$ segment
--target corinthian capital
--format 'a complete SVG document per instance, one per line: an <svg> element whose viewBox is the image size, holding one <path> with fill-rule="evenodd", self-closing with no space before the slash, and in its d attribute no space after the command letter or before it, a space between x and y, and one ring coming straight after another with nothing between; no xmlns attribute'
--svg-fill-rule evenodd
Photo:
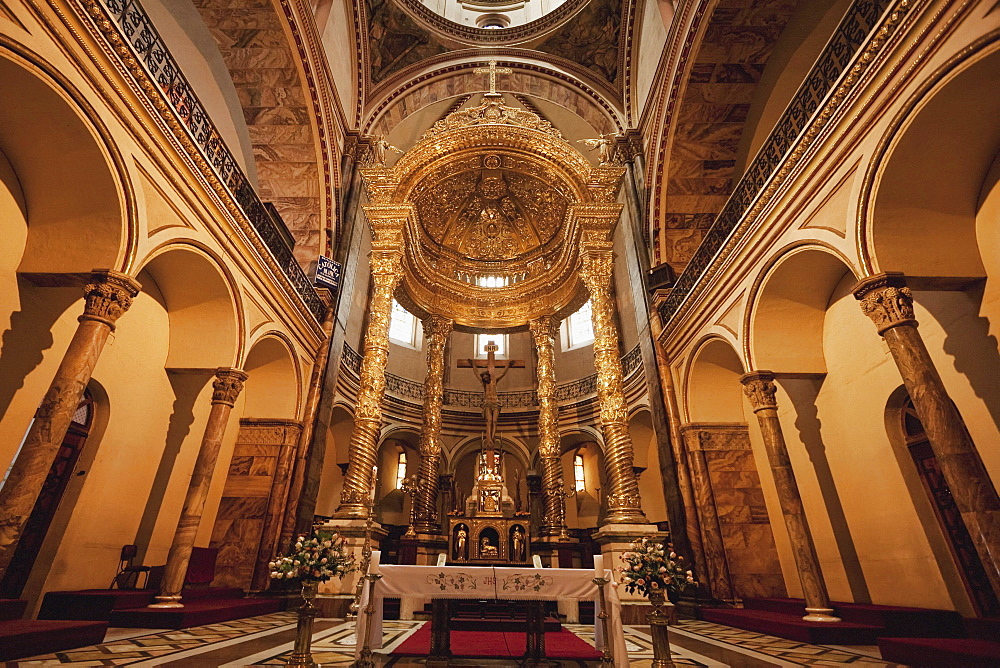
<svg viewBox="0 0 1000 668"><path fill-rule="evenodd" d="M774 381L775 375L770 371L754 371L741 376L740 380L744 387L744 393L748 398L755 413L761 410L777 408L776 399L776 386Z"/></svg>
<svg viewBox="0 0 1000 668"><path fill-rule="evenodd" d="M544 345L553 346L557 334L560 321L551 315L543 315L529 322L529 328L536 346L540 347Z"/></svg>
<svg viewBox="0 0 1000 668"><path fill-rule="evenodd" d="M402 253L398 250L373 250L370 254L369 259L371 272L377 287L384 282L398 280L401 272L401 265Z"/></svg>
<svg viewBox="0 0 1000 668"><path fill-rule="evenodd" d="M244 383L248 377L247 373L239 369L231 368L217 368L215 375L215 379L213 382L213 388L212 403L233 406L236 400L244 387Z"/></svg>
<svg viewBox="0 0 1000 668"><path fill-rule="evenodd" d="M141 289L141 285L135 280L126 274L111 270L93 270L91 277L92 282L84 286L85 302L84 314L79 317L79 321L90 320L104 323L114 331L116 320L130 308L133 299Z"/></svg>
<svg viewBox="0 0 1000 668"><path fill-rule="evenodd" d="M422 320L424 336L429 345L444 345L449 335L453 328L453 319L438 315L432 315Z"/></svg>
<svg viewBox="0 0 1000 668"><path fill-rule="evenodd" d="M904 325L917 326L914 314L911 290L906 286L904 273L896 272L887 272L864 279L853 288L854 295L861 303L862 310L875 324L880 335L891 328Z"/></svg>
<svg viewBox="0 0 1000 668"><path fill-rule="evenodd" d="M584 247L581 258L582 262L580 276L591 295L606 291L609 287L613 271L614 255L610 243Z"/></svg>

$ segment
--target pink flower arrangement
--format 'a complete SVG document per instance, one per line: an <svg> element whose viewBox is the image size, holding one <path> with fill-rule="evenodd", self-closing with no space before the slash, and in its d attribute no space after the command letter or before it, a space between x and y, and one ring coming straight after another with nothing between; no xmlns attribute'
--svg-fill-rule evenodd
<svg viewBox="0 0 1000 668"><path fill-rule="evenodd" d="M298 536L293 547L293 552L286 556L279 556L269 563L271 579L297 579L303 582L324 582L334 577L340 577L354 570L354 555L347 552L346 539L336 533L316 532L310 537Z"/></svg>
<svg viewBox="0 0 1000 668"><path fill-rule="evenodd" d="M629 593L639 592L642 596L648 596L649 592L662 589L671 592L679 592L689 587L698 585L691 570L687 568L683 558L675 553L672 545L653 542L646 537L632 544L632 550L621 555L623 566L617 569L621 576L621 582Z"/></svg>

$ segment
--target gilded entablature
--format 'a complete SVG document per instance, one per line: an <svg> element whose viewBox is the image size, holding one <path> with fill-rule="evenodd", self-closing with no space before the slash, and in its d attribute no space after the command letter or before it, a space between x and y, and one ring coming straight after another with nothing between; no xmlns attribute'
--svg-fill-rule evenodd
<svg viewBox="0 0 1000 668"><path fill-rule="evenodd" d="M435 314L454 319L457 329L517 329L541 315L566 315L587 299L579 275L582 232L598 226L608 235L622 210L616 196L624 168L613 166L594 167L550 125L531 112L507 106L501 94L485 94L482 105L452 113L433 128L391 167L377 165L362 169L371 204L364 208L373 228L396 227L403 240L402 280L396 298L419 317Z"/></svg>

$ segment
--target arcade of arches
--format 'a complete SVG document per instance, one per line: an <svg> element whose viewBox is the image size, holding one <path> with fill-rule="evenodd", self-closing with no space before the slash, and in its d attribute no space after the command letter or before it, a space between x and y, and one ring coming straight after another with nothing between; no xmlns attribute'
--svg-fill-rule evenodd
<svg viewBox="0 0 1000 668"><path fill-rule="evenodd" d="M359 552L366 540L398 563L530 561L536 554L550 567L589 567L602 551L610 565L638 536L668 537L694 564L701 602L731 606L753 597L796 597L817 620L835 615L831 601L949 609L970 617L1000 614L1000 282L1000 9L995 3L934 0L587 0L463 3L453 0L263 0L246 4L207 0L0 0L0 539L0 597L25 598L34 613L48 591L107 587L123 545L137 545L136 564L165 565L159 585L163 601L180 596L192 547L218 548L214 584L259 592L269 586L267 561L314 523L343 532ZM326 587L341 616L354 596L354 579Z"/></svg>

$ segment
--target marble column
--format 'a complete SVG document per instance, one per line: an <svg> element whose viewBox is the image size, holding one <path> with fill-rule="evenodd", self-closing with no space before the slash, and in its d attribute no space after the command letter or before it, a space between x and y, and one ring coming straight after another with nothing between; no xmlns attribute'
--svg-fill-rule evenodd
<svg viewBox="0 0 1000 668"><path fill-rule="evenodd" d="M422 321L425 342L427 347L426 357L427 369L424 386L423 424L419 446L421 460L418 476L418 488L412 501L415 505L415 527L416 532L439 534L441 530L437 508L438 475L441 453L442 406L444 390L445 349L454 320L433 314Z"/></svg>
<svg viewBox="0 0 1000 668"><path fill-rule="evenodd" d="M539 405L539 452L542 476L543 515L540 530L541 536L552 536L569 537L565 521L566 512L558 429L558 408L555 397L555 359L554 350L559 321L551 316L542 316L529 323L537 354L537 393Z"/></svg>
<svg viewBox="0 0 1000 668"><path fill-rule="evenodd" d="M182 607L181 594L193 546L199 527L225 431L235 402L243 388L247 375L243 370L232 368L217 368L213 383L212 404L202 440L165 566L160 595L156 597L157 602L148 607L167 608Z"/></svg>
<svg viewBox="0 0 1000 668"><path fill-rule="evenodd" d="M334 516L341 519L364 519L368 517L371 491L374 485L373 472L377 458L377 444L382 418L381 404L385 388L385 372L389 350L388 335L393 295L401 277L401 250L372 250L370 257L372 288L360 375L360 385L355 414L355 426L349 444L349 464L341 496L341 502Z"/></svg>
<svg viewBox="0 0 1000 668"><path fill-rule="evenodd" d="M606 496L608 511L605 520L605 524L646 524L633 467L634 453L627 422L627 408L623 387L617 328L614 318L614 307L611 291L613 255L611 242L589 243L582 251L581 277L590 294L594 335L594 351L597 376L597 391L604 444L608 488Z"/></svg>
<svg viewBox="0 0 1000 668"><path fill-rule="evenodd" d="M659 337L662 330L658 314L653 313L649 316L657 367L670 436L670 443L674 461L677 482L684 508L685 526L692 559L695 565L696 573L707 573L707 565L702 538L702 529L699 518L691 472L689 468L688 452L681 434L681 418L672 374L667 356Z"/></svg>
<svg viewBox="0 0 1000 668"><path fill-rule="evenodd" d="M52 381L38 409L5 483L0 490L0 580L4 576L25 526L79 404L109 335L114 331L118 318L127 311L142 286L128 275L112 270L99 269L92 272L91 282L84 287L85 300L84 313L78 319L79 323Z"/></svg>
<svg viewBox="0 0 1000 668"><path fill-rule="evenodd" d="M835 622L840 621L833 613L815 548L777 414L776 389L773 372L759 370L742 375L741 380L747 397L758 420L776 488L804 596L807 615L802 618L808 621Z"/></svg>
<svg viewBox="0 0 1000 668"><path fill-rule="evenodd" d="M302 426L297 445L294 451L290 479L277 516L281 519L280 533L273 551L287 552L297 531L301 530L299 525L300 503L305 487L316 423L329 357L335 318L335 303L332 294L327 299L328 303L324 320L322 324L323 338L317 350L306 398ZM266 555L262 553L258 559L258 564L266 565L275 555Z"/></svg>
<svg viewBox="0 0 1000 668"><path fill-rule="evenodd" d="M687 461L690 465L692 488L692 505L697 509L701 531L698 541L704 562L701 571L708 580L710 593L714 598L731 601L735 598L728 565L728 559L722 535L717 506L711 484L710 473L703 449L700 447L701 431L697 426L684 427L683 435L686 440Z"/></svg>
<svg viewBox="0 0 1000 668"><path fill-rule="evenodd" d="M864 313L870 317L889 348L943 475L975 546L995 592L1000 593L1000 498L957 409L947 392L918 330L914 315L912 295L902 273L889 272L863 279L852 289Z"/></svg>

